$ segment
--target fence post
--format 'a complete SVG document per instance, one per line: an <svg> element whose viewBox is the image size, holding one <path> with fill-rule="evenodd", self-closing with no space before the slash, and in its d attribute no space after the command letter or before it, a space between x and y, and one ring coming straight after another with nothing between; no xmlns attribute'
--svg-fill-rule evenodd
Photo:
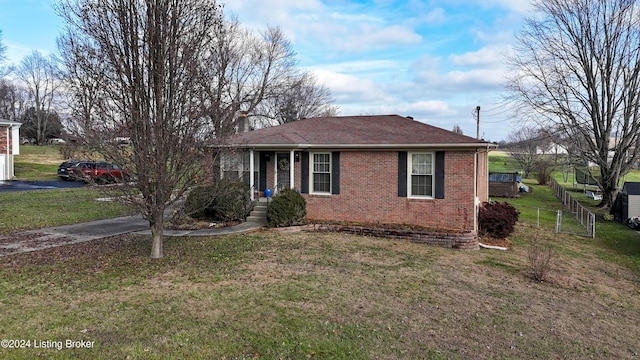
<svg viewBox="0 0 640 360"><path fill-rule="evenodd" d="M554 232L559 233L561 230L562 216L562 212L561 210L557 210L556 223L556 231Z"/></svg>

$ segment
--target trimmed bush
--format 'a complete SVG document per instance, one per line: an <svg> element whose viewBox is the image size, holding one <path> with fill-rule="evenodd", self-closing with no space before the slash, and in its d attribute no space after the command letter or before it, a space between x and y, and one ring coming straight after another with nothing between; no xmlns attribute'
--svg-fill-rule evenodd
<svg viewBox="0 0 640 360"><path fill-rule="evenodd" d="M305 224L306 208L306 201L296 190L290 189L283 189L275 196L269 205L269 207L267 215L268 225L272 227L282 227L300 225Z"/></svg>
<svg viewBox="0 0 640 360"><path fill-rule="evenodd" d="M199 186L191 190L185 202L184 208L186 214L196 219L203 218L219 221L233 221L244 220L245 216L250 208L250 202L248 198L248 186L242 182L222 180L214 185Z"/></svg>
<svg viewBox="0 0 640 360"><path fill-rule="evenodd" d="M479 225L480 235L488 235L495 238L504 239L514 232L516 223L519 217L519 212L511 204L504 202L499 202L491 203L485 202L482 208L479 209Z"/></svg>
<svg viewBox="0 0 640 360"><path fill-rule="evenodd" d="M216 187L212 185L207 185L205 186L199 186L191 189L184 203L184 210L187 215L193 218L198 219L208 218L212 215L208 211L215 198L216 192Z"/></svg>
<svg viewBox="0 0 640 360"><path fill-rule="evenodd" d="M251 206L248 192L249 188L248 185L241 181L221 180L218 184L218 190L215 199L209 208L212 220L225 221L235 221L244 220Z"/></svg>

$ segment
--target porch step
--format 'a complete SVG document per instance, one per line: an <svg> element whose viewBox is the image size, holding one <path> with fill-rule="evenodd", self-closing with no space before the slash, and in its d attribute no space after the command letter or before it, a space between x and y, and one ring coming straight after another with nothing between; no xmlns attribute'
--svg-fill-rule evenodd
<svg viewBox="0 0 640 360"><path fill-rule="evenodd" d="M250 221L262 223L267 223L267 198L259 198L253 209L249 214L246 221Z"/></svg>

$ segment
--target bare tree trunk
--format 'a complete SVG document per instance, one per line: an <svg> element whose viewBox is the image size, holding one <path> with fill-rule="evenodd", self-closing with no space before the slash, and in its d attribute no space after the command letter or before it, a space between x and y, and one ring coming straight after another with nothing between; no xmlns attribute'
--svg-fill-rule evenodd
<svg viewBox="0 0 640 360"><path fill-rule="evenodd" d="M163 212L155 212L149 220L151 227L152 245L150 257L154 259L158 259L163 257L163 231L164 219Z"/></svg>

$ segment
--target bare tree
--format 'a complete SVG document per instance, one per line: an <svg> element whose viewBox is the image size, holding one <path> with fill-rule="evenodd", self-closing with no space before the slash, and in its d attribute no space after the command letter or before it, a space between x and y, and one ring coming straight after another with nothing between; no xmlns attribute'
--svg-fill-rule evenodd
<svg viewBox="0 0 640 360"><path fill-rule="evenodd" d="M545 127L557 129L563 138L571 140L583 161L595 163L600 169L599 186L603 193L602 206L611 206L620 177L628 172L639 156L640 134L640 29L638 22L640 15L640 4L634 0L541 0L533 2L538 15L527 20L524 28L518 36L518 44L515 55L510 59L517 76L512 79L510 88L521 103L529 116L527 120L536 121Z"/></svg>
<svg viewBox="0 0 640 360"><path fill-rule="evenodd" d="M333 100L329 89L325 86L319 83L314 75L310 73L304 73L299 75L294 74L287 79L281 91L275 94L261 103L255 113L265 119L268 124L266 125L282 124L306 118L325 116L335 116L337 113L337 107L332 104Z"/></svg>
<svg viewBox="0 0 640 360"><path fill-rule="evenodd" d="M0 63L3 63L6 59L6 47L2 42L2 30L0 30Z"/></svg>
<svg viewBox="0 0 640 360"><path fill-rule="evenodd" d="M64 0L57 9L67 23L67 32L60 40L60 46L70 78L76 81L70 86L84 102L79 104L75 116L82 116L84 138L108 160L117 162L128 167L136 177L135 186L126 198L140 209L149 222L152 235L151 258L163 257L163 230L165 209L185 193L201 170L202 149L209 133L204 111L209 104L204 102L203 95L208 67L215 66L209 58L214 50L222 22L222 8L213 0ZM119 146L113 137L124 132L130 135L131 148ZM88 99L87 94L94 90L95 95Z"/></svg>
<svg viewBox="0 0 640 360"><path fill-rule="evenodd" d="M18 87L15 83L5 78L6 79L0 79L0 118L13 121L20 121L20 119L25 110L27 95L23 88Z"/></svg>
<svg viewBox="0 0 640 360"><path fill-rule="evenodd" d="M202 102L206 116L210 119L216 137L222 138L234 131L236 117L240 112L251 113L265 100L273 98L284 90L288 84L289 75L294 72L295 55L289 42L279 28L269 27L260 37L241 27L237 20L228 20L215 30L216 42L206 61L208 65L208 74L203 85Z"/></svg>
<svg viewBox="0 0 640 360"><path fill-rule="evenodd" d="M461 127L457 124L455 124L452 130L454 133L458 134L463 135L463 131Z"/></svg>
<svg viewBox="0 0 640 360"><path fill-rule="evenodd" d="M35 109L34 113L35 137L36 144L41 145L46 143L48 134L50 133L49 129L51 117L47 115L53 110L52 106L57 95L60 85L58 62L55 57L46 57L34 49L31 54L25 56L17 70L17 75L24 85L27 92L29 105Z"/></svg>
<svg viewBox="0 0 640 360"><path fill-rule="evenodd" d="M511 157L515 159L517 163L521 166L524 172L524 177L528 178L531 172L535 169L536 165L541 159L545 153L549 143L548 139L545 135L539 128L529 127L521 127L509 134L508 139L509 143L506 147L509 149Z"/></svg>
<svg viewBox="0 0 640 360"><path fill-rule="evenodd" d="M3 65L3 63L7 60L6 55L6 49L7 51L6 45L3 44L2 39L2 30L0 30L0 77L2 77L6 75L10 72L11 68L12 67Z"/></svg>

